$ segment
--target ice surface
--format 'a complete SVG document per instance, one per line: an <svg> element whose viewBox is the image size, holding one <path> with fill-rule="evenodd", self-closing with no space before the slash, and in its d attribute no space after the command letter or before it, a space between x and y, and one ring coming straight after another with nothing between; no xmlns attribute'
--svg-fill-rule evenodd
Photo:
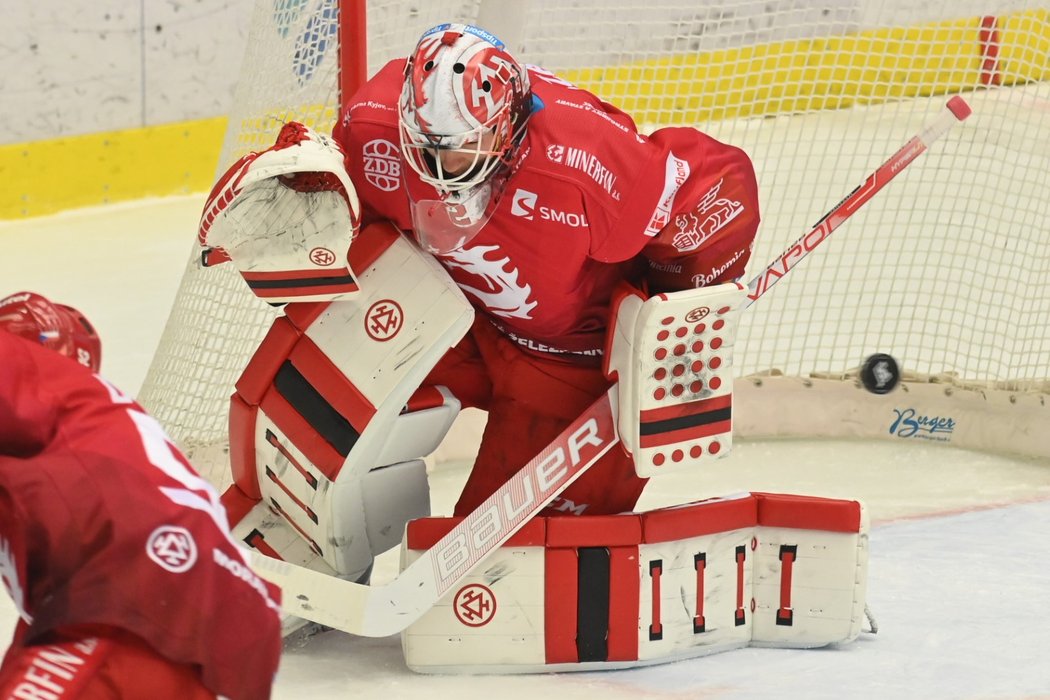
<svg viewBox="0 0 1050 700"><path fill-rule="evenodd" d="M950 699L1031 698L1050 694L1050 463L967 452L935 445L816 441L737 441L732 455L699 474L653 480L639 505L644 509L743 490L762 490L860 498L872 516L869 600L881 631L840 648L810 651L747 649L661 666L617 672L528 676L433 677L416 675L405 667L398 638L362 639L328 632L285 654L274 697L288 700L350 698L471 698L475 697L634 700L645 698L883 698ZM104 335L103 374L132 394L138 392L190 251L202 198L194 196L85 210L42 219L0 223L0 295L28 288L81 308ZM433 511L447 515L466 473L466 464L449 464L431 474ZM9 599L0 595L0 639L8 639L16 617ZM377 581L396 574L396 558L388 553L377 564Z"/></svg>

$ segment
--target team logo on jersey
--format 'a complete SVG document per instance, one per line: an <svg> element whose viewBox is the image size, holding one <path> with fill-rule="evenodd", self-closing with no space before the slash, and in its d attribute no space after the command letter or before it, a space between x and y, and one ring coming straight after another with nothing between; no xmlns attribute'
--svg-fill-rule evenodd
<svg viewBox="0 0 1050 700"><path fill-rule="evenodd" d="M392 300L385 299L377 301L371 305L365 315L365 329L370 338L379 342L385 342L395 337L403 326L404 318L404 312L398 303Z"/></svg>
<svg viewBox="0 0 1050 700"><path fill-rule="evenodd" d="M723 182L721 178L704 196L698 205L692 212L678 215L675 222L678 230L673 239L674 248L682 252L693 251L743 212L744 208L741 202L718 196Z"/></svg>
<svg viewBox="0 0 1050 700"><path fill-rule="evenodd" d="M362 151L363 169L366 180L372 185L382 191L389 192L399 189L401 178L401 169L400 152L397 146L391 142L384 139L375 139L364 144Z"/></svg>
<svg viewBox="0 0 1050 700"><path fill-rule="evenodd" d="M166 570L173 573L182 573L189 570L196 563L198 556L197 546L191 533L184 528L176 526L166 525L155 529L148 538L146 550L149 558Z"/></svg>
<svg viewBox="0 0 1050 700"><path fill-rule="evenodd" d="M494 617L497 607L495 595L488 587L480 584L470 584L459 590L455 596L453 608L456 618L463 624L470 627L480 627L489 623Z"/></svg>
<svg viewBox="0 0 1050 700"><path fill-rule="evenodd" d="M512 215L520 217L530 221L535 220L538 211L541 220L562 224L574 228L584 228L589 226L586 215L579 213L559 211L545 206L538 206L538 194L518 188L513 194L511 211Z"/></svg>

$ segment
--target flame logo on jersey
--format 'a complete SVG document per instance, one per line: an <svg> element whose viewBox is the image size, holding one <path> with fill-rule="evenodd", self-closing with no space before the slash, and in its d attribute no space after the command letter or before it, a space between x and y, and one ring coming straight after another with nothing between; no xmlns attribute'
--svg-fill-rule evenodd
<svg viewBox="0 0 1050 700"><path fill-rule="evenodd" d="M500 250L498 246L477 246L472 248L459 248L441 257L443 262L448 268L459 268L484 280L491 291L486 291L457 280L457 285L480 302L484 308L494 315L507 318L530 319L532 310L537 306L538 302L529 300L531 293L531 285L519 283L519 270L512 265L509 257L503 257L497 260L490 260L485 257L487 253Z"/></svg>

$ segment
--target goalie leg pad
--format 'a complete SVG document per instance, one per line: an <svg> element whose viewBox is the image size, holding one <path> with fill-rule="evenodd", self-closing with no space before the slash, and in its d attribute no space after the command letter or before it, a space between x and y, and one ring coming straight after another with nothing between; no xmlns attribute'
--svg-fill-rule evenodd
<svg viewBox="0 0 1050 700"><path fill-rule="evenodd" d="M744 307L747 288L737 283L656 295L647 299L638 291L625 285L613 301L615 323L610 327L605 370L610 378L618 380L620 409L618 428L625 447L631 453L638 476L647 477L693 467L699 463L727 455L732 445L732 356L740 314Z"/></svg>
<svg viewBox="0 0 1050 700"><path fill-rule="evenodd" d="M612 669L658 664L752 645L797 648L824 646L854 640L863 622L867 571L867 518L860 502L754 492L643 513L606 516L535 518L434 607L401 635L407 664L413 670L429 673L520 673ZM458 520L430 518L410 522L402 552L403 567L436 542Z"/></svg>
<svg viewBox="0 0 1050 700"><path fill-rule="evenodd" d="M303 541L295 550L296 563L352 579L368 569L375 555L399 542L406 520L429 513L429 499L422 457L435 449L459 412L459 401L440 387L419 387L441 356L465 334L474 316L470 305L444 271L389 226L376 226L362 231L359 250L372 251L361 278L370 280L369 291L349 300L320 304L289 305L285 316L277 320L248 365L230 405L231 462L236 484L246 497L260 500L270 515L258 512L257 522L277 531L272 518L283 520L283 531Z"/></svg>

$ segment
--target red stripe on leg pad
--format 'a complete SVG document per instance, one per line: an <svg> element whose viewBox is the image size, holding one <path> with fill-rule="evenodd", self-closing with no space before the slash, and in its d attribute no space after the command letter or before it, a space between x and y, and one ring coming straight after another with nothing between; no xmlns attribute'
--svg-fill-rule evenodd
<svg viewBox="0 0 1050 700"><path fill-rule="evenodd" d="M235 385L236 390L247 403L255 405L259 403L266 392L272 384L277 373L284 361L288 358L299 339L301 334L289 320L283 317L275 319L263 340L251 358Z"/></svg>
<svg viewBox="0 0 1050 700"><path fill-rule="evenodd" d="M642 541L642 532L641 517L631 514L623 514L608 516L566 516L546 518L547 524L547 546L556 547L591 547L637 545Z"/></svg>
<svg viewBox="0 0 1050 700"><path fill-rule="evenodd" d="M297 329L303 332L311 326L314 321L327 309L332 302L296 302L290 303L285 306L285 318Z"/></svg>
<svg viewBox="0 0 1050 700"><path fill-rule="evenodd" d="M732 393L684 403L679 403L641 411L640 416L641 422L648 423L696 415L712 411L721 410L732 406Z"/></svg>
<svg viewBox="0 0 1050 700"><path fill-rule="evenodd" d="M256 499L262 498L258 482L255 435L258 407L247 403L238 394L234 394L230 399L229 420L229 453L233 481L248 497Z"/></svg>
<svg viewBox="0 0 1050 700"><path fill-rule="evenodd" d="M848 533L858 533L861 528L861 503L854 501L805 496L761 493L754 493L758 508L758 526L819 530Z"/></svg>
<svg viewBox="0 0 1050 700"><path fill-rule="evenodd" d="M643 539L644 543L656 543L680 540L705 535L754 527L757 523L757 505L755 499L749 496L743 498L723 500L718 499L642 513Z"/></svg>
<svg viewBox="0 0 1050 700"><path fill-rule="evenodd" d="M351 424L358 434L362 434L376 412L376 408L345 375L308 336L303 336L293 349L289 357L296 370L300 372L310 385L341 415Z"/></svg>
<svg viewBox="0 0 1050 700"><path fill-rule="evenodd" d="M334 481L344 463L344 459L274 388L269 391L261 404L260 409L303 455L329 480Z"/></svg>
<svg viewBox="0 0 1050 700"><path fill-rule="evenodd" d="M545 553L544 601L545 659L547 664L566 663L576 663L580 660L577 645L578 578L577 555L575 549L548 549Z"/></svg>
<svg viewBox="0 0 1050 700"><path fill-rule="evenodd" d="M727 420L656 434L640 436L639 445L643 448L650 448L679 443L686 443L703 438L730 433L732 426L731 421Z"/></svg>
<svg viewBox="0 0 1050 700"><path fill-rule="evenodd" d="M640 592L638 584L638 562L639 552L637 546L611 547L610 554L610 605L608 639L608 661L633 660L638 659L638 620L640 600Z"/></svg>

